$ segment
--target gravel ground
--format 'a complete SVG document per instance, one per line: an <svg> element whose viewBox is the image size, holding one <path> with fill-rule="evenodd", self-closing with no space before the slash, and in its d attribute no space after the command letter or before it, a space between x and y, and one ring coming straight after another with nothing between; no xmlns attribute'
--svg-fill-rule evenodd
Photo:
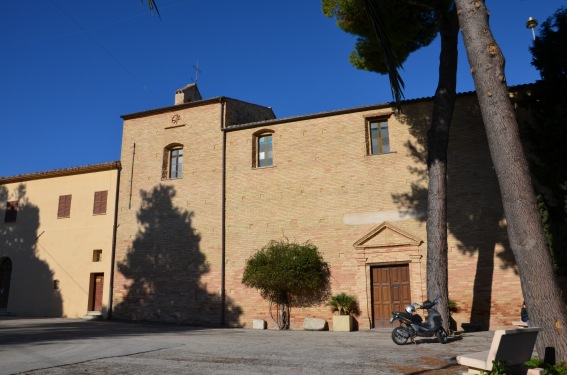
<svg viewBox="0 0 567 375"><path fill-rule="evenodd" d="M184 326L127 323L110 321L97 322L68 319L37 319L10 317L0 317L0 374L231 374L322 374L326 373L351 374L461 374L467 369L457 364L454 357L461 354L489 349L493 332L466 333L450 339L449 343L442 345L434 339L419 339L417 345L396 346L390 339L390 328L355 332L310 332L297 330L285 331L241 329L212 329Z"/></svg>

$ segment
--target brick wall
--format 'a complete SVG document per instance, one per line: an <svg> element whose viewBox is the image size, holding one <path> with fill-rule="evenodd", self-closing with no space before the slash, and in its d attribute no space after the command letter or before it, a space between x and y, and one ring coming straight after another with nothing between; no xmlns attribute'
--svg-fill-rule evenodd
<svg viewBox="0 0 567 375"><path fill-rule="evenodd" d="M431 102L416 102L406 106L402 114L389 117L391 154L366 156L365 119L390 114L390 109L379 109L306 119L265 126L265 130L273 131L274 167L254 170L249 157L254 135L262 127L229 132L228 137L227 163L227 287L231 296L243 309L242 322L248 326L254 318L267 319L271 327L275 326L268 313L268 305L256 291L243 288L240 283L246 259L270 240L284 237L302 242L309 240L318 246L324 257L331 264L333 293L345 292L357 295L363 313L358 318L360 328L368 328L371 314L370 265L404 262L410 264L412 300L421 301L426 298L425 275L427 247L425 243L410 249L384 247L360 256L353 247L353 243L386 220L426 241L425 216L427 197L427 179L424 148L425 135L430 123ZM449 278L450 298L456 301L462 312L454 316L458 324L471 321L493 327L508 325L518 314L509 308L521 300L521 291L507 245L498 188L488 152L482 124L474 96L459 97L450 143L449 160ZM331 313L326 306L305 309L293 309L291 327L300 328L304 317L312 316L327 319L331 325Z"/></svg>
<svg viewBox="0 0 567 375"><path fill-rule="evenodd" d="M220 101L166 108L162 111L127 116L124 124L122 148L123 176L120 193L114 288L114 318L216 325L221 324L222 220L222 147L221 116L231 123L256 121L274 118L271 109L226 98L224 105ZM165 150L170 144L183 145L183 176L176 179L162 178ZM225 322L229 325L239 325L240 308L227 297Z"/></svg>
<svg viewBox="0 0 567 375"><path fill-rule="evenodd" d="M424 144L432 109L430 101L408 102L402 114L392 114L392 108L373 107L280 121L268 121L261 126L234 128L227 132L226 167L226 325L251 326L253 319L266 319L271 327L275 327L268 310L269 304L255 291L240 284L246 260L270 240L284 237L301 242L310 241L318 246L332 270L332 291L355 294L363 312L357 319L361 329L370 328L371 315L370 267L400 262L410 264L411 300L422 301L425 297L427 175ZM221 102L204 105L186 106L127 117L124 124L119 221L114 292L115 318L204 324L220 324L222 201L222 132L220 128ZM456 301L461 310L454 317L458 324L470 321L493 328L504 326L517 319L522 298L519 282L507 242L498 188L488 152L475 95L465 95L458 98L449 146L449 280L450 298ZM391 153L367 156L366 119L388 117ZM270 119L271 110L227 99L225 123L229 125ZM274 166L267 168L253 168L252 157L254 134L262 130L273 131ZM176 142L184 145L183 178L173 180L161 179L164 146ZM323 305L291 310L292 328L300 328L305 317L333 318L330 309ZM372 234L377 246L363 249L353 246L384 222L403 233L396 241L408 242L397 244L383 232Z"/></svg>
<svg viewBox="0 0 567 375"><path fill-rule="evenodd" d="M205 105L170 109L166 112L128 119L124 123L122 150L123 172L119 205L119 226L117 235L116 270L114 285L114 318L204 324L218 324L220 320L221 193L222 137L220 130L221 105L216 103ZM171 143L183 144L183 177L178 179L162 179L162 167L165 147Z"/></svg>

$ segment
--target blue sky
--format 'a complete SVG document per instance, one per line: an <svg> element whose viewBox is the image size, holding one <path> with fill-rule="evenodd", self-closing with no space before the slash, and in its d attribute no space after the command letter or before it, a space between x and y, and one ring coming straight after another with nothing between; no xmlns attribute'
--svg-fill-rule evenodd
<svg viewBox="0 0 567 375"><path fill-rule="evenodd" d="M150 15L146 4L136 0L21 0L5 2L0 13L0 117L4 138L0 177L114 161L120 158L122 127L120 115L172 105L175 90L195 80L194 64L199 65L198 86L204 98L225 96L272 107L278 118L391 101L389 82L385 76L354 69L347 60L356 39L337 28L334 20L323 17L319 1L292 0L284 2L250 0L232 1L157 0L161 16ZM540 77L531 64L528 48L532 41L531 31L524 27L529 15L542 22L561 6L567 5L566 0L489 0L490 22L497 41L505 54L508 83L512 85L532 82ZM405 95L407 99L432 96L436 87L439 44L437 39L432 45L413 54L404 65ZM458 92L474 90L465 52L461 47L458 80Z"/></svg>

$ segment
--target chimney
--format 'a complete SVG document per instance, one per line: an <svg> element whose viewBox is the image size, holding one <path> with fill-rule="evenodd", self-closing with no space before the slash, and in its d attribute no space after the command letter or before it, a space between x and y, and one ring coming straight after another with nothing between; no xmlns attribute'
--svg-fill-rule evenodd
<svg viewBox="0 0 567 375"><path fill-rule="evenodd" d="M175 105L198 101L202 99L201 95L197 87L196 83L192 83L182 88L177 90L175 96Z"/></svg>

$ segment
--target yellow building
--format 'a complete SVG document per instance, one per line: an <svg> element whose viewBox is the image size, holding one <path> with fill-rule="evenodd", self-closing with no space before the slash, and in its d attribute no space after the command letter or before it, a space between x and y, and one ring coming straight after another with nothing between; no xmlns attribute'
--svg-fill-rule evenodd
<svg viewBox="0 0 567 375"><path fill-rule="evenodd" d="M111 294L113 239L116 216L115 210L120 168L119 161L101 164L0 178L0 314L10 314L28 316L69 317L98 316L106 317L111 306Z"/></svg>

